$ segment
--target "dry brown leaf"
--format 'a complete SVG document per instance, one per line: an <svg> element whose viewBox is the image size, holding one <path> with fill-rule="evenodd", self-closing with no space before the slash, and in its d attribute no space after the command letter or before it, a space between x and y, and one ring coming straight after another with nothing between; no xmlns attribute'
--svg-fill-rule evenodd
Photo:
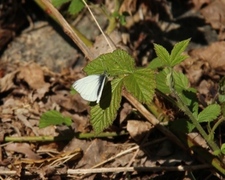
<svg viewBox="0 0 225 180"><path fill-rule="evenodd" d="M26 143L9 143L11 144L7 144L5 147L6 152L7 151L11 151L24 154L24 156L30 159L40 159L40 158L37 154L32 151L30 144Z"/></svg>
<svg viewBox="0 0 225 180"><path fill-rule="evenodd" d="M46 86L46 84L44 80L44 75L43 71L40 66L35 63L31 63L27 65L19 68L19 71L18 78L23 80L26 81L29 86L33 89L40 89L45 86Z"/></svg>
<svg viewBox="0 0 225 180"><path fill-rule="evenodd" d="M122 110L120 112L120 124L124 121L131 112L132 110L132 106L128 103L124 103L123 106Z"/></svg>
<svg viewBox="0 0 225 180"><path fill-rule="evenodd" d="M20 113L16 114L17 118L26 126L24 127L27 127L33 130L31 131L37 136L39 136L38 132L36 132L36 131L30 123L31 122L27 120L29 119L24 115Z"/></svg>
<svg viewBox="0 0 225 180"><path fill-rule="evenodd" d="M90 49L94 56L93 58L97 58L99 55L112 52L113 49L114 51L116 46L117 48L119 44L122 40L121 35L122 34L117 31L113 31L108 37L111 37L107 39L109 39L109 41L107 42L103 35L97 36L94 44ZM109 44L107 43L109 42L112 47L111 49L109 45ZM123 48L121 45L120 48Z"/></svg>
<svg viewBox="0 0 225 180"><path fill-rule="evenodd" d="M80 147L83 151L83 157L78 163L76 167L89 168L90 168L113 156L122 151L122 150L127 148L127 146L123 144L123 145L118 146L118 143L116 146L114 143L99 139L97 139L90 141L81 140L76 138L75 138L67 145L69 146L65 147L64 151L70 151L76 147ZM120 162L122 158L123 157L120 157ZM114 163L117 164L118 166L118 163Z"/></svg>
<svg viewBox="0 0 225 180"><path fill-rule="evenodd" d="M49 91L50 84L46 83L44 84L43 85L43 86L38 89L37 90L37 97L40 99L44 97L45 93Z"/></svg>
<svg viewBox="0 0 225 180"><path fill-rule="evenodd" d="M198 83L202 76L204 72L202 68L202 67L206 66L207 62L205 62L201 60L196 57L189 56L191 57L188 58L180 64L176 66L175 67L176 70L180 72L185 72L185 74L188 78L191 84L195 84Z"/></svg>
<svg viewBox="0 0 225 180"><path fill-rule="evenodd" d="M153 128L151 124L150 123L136 120L129 120L127 124L127 130L130 134L130 135L136 142L141 143L142 138L143 139L147 132L148 132Z"/></svg>
<svg viewBox="0 0 225 180"><path fill-rule="evenodd" d="M192 50L189 54L192 58L196 59L200 59L204 61L207 61L211 67L217 71L225 71L225 42L221 41L222 42L217 42L213 43L209 46L202 48Z"/></svg>
<svg viewBox="0 0 225 180"><path fill-rule="evenodd" d="M36 127L31 128L41 136L54 136L55 137L59 135L58 131L57 133L56 130L55 126L50 126L43 128L40 129L38 126L34 126Z"/></svg>
<svg viewBox="0 0 225 180"><path fill-rule="evenodd" d="M120 7L119 13L120 11L121 15L122 13L127 12L131 15L136 9L137 0L124 0Z"/></svg>
<svg viewBox="0 0 225 180"><path fill-rule="evenodd" d="M215 0L207 6L201 10L202 15L205 17L206 21L212 25L212 27L216 29L221 29L219 28L224 27L225 21L225 1L221 0Z"/></svg>
<svg viewBox="0 0 225 180"><path fill-rule="evenodd" d="M202 15L203 15L206 20L206 22L210 23L213 28L219 30L220 30L220 32L219 36L221 40L225 38L225 32L224 34L225 24L225 1L223 0L215 0L207 6L201 10Z"/></svg>
<svg viewBox="0 0 225 180"><path fill-rule="evenodd" d="M2 78L0 78L0 92L4 92L9 90L15 87L14 83L13 82L13 78L14 80L16 73L19 71L15 71L13 72L12 72L6 75Z"/></svg>
<svg viewBox="0 0 225 180"><path fill-rule="evenodd" d="M212 1L210 0L192 0L188 2L193 5L195 10L197 10L201 9L202 6L210 3Z"/></svg>
<svg viewBox="0 0 225 180"><path fill-rule="evenodd" d="M87 102L85 101L79 101L77 97L78 96L73 95L72 96L68 90L61 90L59 91L54 91L55 93L55 95L51 96L51 100L67 110L72 110L72 109L77 112L81 112L86 110L88 106Z"/></svg>

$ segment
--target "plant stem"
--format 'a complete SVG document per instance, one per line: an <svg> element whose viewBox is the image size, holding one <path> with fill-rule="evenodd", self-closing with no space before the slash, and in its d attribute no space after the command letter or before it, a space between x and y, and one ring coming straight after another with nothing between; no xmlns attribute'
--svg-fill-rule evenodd
<svg viewBox="0 0 225 180"><path fill-rule="evenodd" d="M214 141L207 137L209 136L207 134L204 130L200 124L194 116L193 114L187 106L180 97L176 90L174 88L173 70L172 68L171 68L169 68L170 72L167 77L168 78L167 81L168 84L171 92L174 97L176 98L178 107L188 116L196 128L202 136L206 141L210 147L213 151L217 151L220 150L218 146Z"/></svg>
<svg viewBox="0 0 225 180"><path fill-rule="evenodd" d="M214 125L210 132L209 137L210 141L212 138L210 137L212 137L215 131L220 124L224 121L225 121L225 118L223 117L219 119Z"/></svg>
<svg viewBox="0 0 225 180"><path fill-rule="evenodd" d="M70 136L56 136L58 137L50 136L32 136L14 137L7 136L4 138L4 142L38 142L43 141L41 142L54 141L64 141L69 140L75 137L81 139L98 138L116 137L119 137L123 135L128 135L128 133L124 131L123 131L119 133L113 132L104 132L99 134L93 133L82 133L78 132Z"/></svg>

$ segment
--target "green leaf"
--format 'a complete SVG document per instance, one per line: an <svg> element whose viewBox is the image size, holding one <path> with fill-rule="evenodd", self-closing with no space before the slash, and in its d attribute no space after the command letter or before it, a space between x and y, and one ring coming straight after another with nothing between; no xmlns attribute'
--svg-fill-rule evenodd
<svg viewBox="0 0 225 180"><path fill-rule="evenodd" d="M174 70L173 75L174 80L175 84L175 87L176 91L181 92L184 90L187 90L189 87L189 82L186 76L182 73L176 72Z"/></svg>
<svg viewBox="0 0 225 180"><path fill-rule="evenodd" d="M160 59L164 64L168 66L169 64L170 66L170 62L169 59L170 61L170 56L168 52L163 46L156 44L154 44L154 48L158 58L160 58Z"/></svg>
<svg viewBox="0 0 225 180"><path fill-rule="evenodd" d="M101 55L94 60L89 63L84 69L84 70L88 75L93 74L101 74L105 71L112 76L121 75L119 74L124 74L128 73L128 74L133 72L135 67L134 60L126 51L119 49L118 49L110 53L108 53Z"/></svg>
<svg viewBox="0 0 225 180"><path fill-rule="evenodd" d="M188 57L189 56L183 55L181 55L184 51L189 43L190 39L189 39L182 41L176 44L175 45L171 52L170 59L170 65L171 67L175 66L175 65L180 63Z"/></svg>
<svg viewBox="0 0 225 180"><path fill-rule="evenodd" d="M71 125L72 121L71 122L71 118L67 117L64 117L60 112L53 110L49 111L48 111L44 113L43 113L40 119L39 126L39 128L43 128L51 125L59 125L66 124L67 126Z"/></svg>
<svg viewBox="0 0 225 180"><path fill-rule="evenodd" d="M173 59L171 63L171 67L175 66L175 65L179 64L190 56L186 55L181 55L175 59ZM171 57L171 59L172 59L172 58Z"/></svg>
<svg viewBox="0 0 225 180"><path fill-rule="evenodd" d="M159 72L156 76L156 86L158 90L165 94L169 94L170 92L170 90L167 84L166 83L167 72L168 73L165 68L164 70Z"/></svg>
<svg viewBox="0 0 225 180"><path fill-rule="evenodd" d="M192 110L193 116L197 119L199 107L198 100L196 95L195 93L195 98L193 98L192 108L191 106L190 104L190 109Z"/></svg>
<svg viewBox="0 0 225 180"><path fill-rule="evenodd" d="M222 153L225 154L225 143L223 143L221 147L222 148L220 148Z"/></svg>
<svg viewBox="0 0 225 180"><path fill-rule="evenodd" d="M219 105L217 104L213 104L208 106L203 110L203 111L199 113L198 118L198 122L209 122L216 119L219 115L221 111L221 109Z"/></svg>
<svg viewBox="0 0 225 180"><path fill-rule="evenodd" d="M225 102L225 95L223 95L219 94L218 99L221 104Z"/></svg>
<svg viewBox="0 0 225 180"><path fill-rule="evenodd" d="M68 2L72 0L53 0L51 1L54 6L58 8L59 7L63 4Z"/></svg>
<svg viewBox="0 0 225 180"><path fill-rule="evenodd" d="M108 107L104 107L101 104L102 100L105 103L106 100L103 98L107 98L107 96L102 95L102 99L101 99L100 103L92 107L91 108L90 115L91 113L91 123L93 127L95 132L98 133L102 132L105 128L107 128L111 125L117 114L117 110L119 109L121 100L122 98L122 83L123 78L117 78L111 81L112 88L111 93L112 91L112 96L110 99L109 105Z"/></svg>
<svg viewBox="0 0 225 180"><path fill-rule="evenodd" d="M158 73L156 77L157 89L164 93L170 93L170 90L167 84L168 76L170 73L169 68L164 68L164 70ZM175 87L174 87L177 92L182 93L184 89L185 90L188 90L189 88L189 82L187 78L184 74L177 72L174 71L173 74L173 76Z"/></svg>
<svg viewBox="0 0 225 180"><path fill-rule="evenodd" d="M135 70L132 74L127 75L124 79L124 85L128 92L129 92L134 96L141 102L145 103L149 103L151 102L154 95L154 91L156 86L155 79L154 71L148 68L143 68Z"/></svg>
<svg viewBox="0 0 225 180"><path fill-rule="evenodd" d="M191 108L192 112L198 114L197 111L198 113L198 99L196 95L196 90L194 88L190 88L186 90L184 90L180 93L179 94L179 95L182 100L189 108L190 110Z"/></svg>
<svg viewBox="0 0 225 180"><path fill-rule="evenodd" d="M213 155L217 156L221 155L221 151L223 154L222 150L218 149L218 150L213 151Z"/></svg>
<svg viewBox="0 0 225 180"><path fill-rule="evenodd" d="M195 127L188 119L177 119L175 120L170 122L170 129L172 129L172 130L177 132L188 133L192 132Z"/></svg>
<svg viewBox="0 0 225 180"><path fill-rule="evenodd" d="M83 4L82 0L72 0L72 2L71 2L69 7L68 12L73 15L77 14L83 9L85 5Z"/></svg>
<svg viewBox="0 0 225 180"><path fill-rule="evenodd" d="M71 86L70 90L70 94L73 95L77 94L78 92Z"/></svg>
<svg viewBox="0 0 225 180"><path fill-rule="evenodd" d="M155 70L156 69L160 67L166 66L165 65L165 63L159 58L157 57L155 58L149 63L148 68Z"/></svg>

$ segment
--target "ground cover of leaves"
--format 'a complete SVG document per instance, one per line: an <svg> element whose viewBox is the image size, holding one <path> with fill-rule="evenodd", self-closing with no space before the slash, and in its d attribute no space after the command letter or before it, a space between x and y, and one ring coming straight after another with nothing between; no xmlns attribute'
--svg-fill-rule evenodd
<svg viewBox="0 0 225 180"><path fill-rule="evenodd" d="M189 171L179 171L175 168L181 165L185 166L202 165L197 159L175 145L142 118L135 113L135 109L124 99L121 104L121 108L113 125L105 131L112 132L128 132L113 138L99 138L83 139L75 138L74 132L91 133L92 129L89 120L89 105L77 94L73 96L70 92L71 86L74 81L84 76L82 69L86 62L81 52L64 38L61 32L55 30L53 25L45 18L41 19L39 10L35 12L25 4L21 3L18 9L18 15L16 19L12 18L10 22L7 15L0 17L1 30L0 41L1 52L0 63L0 133L1 137L0 158L0 173L1 179L7 178L52 179L127 179L152 179L192 179ZM163 1L142 1L130 3L126 0L121 7L121 12L124 8L133 15L127 17L127 24L122 28L118 29L117 37L135 58L137 66L145 66L154 56L153 43L161 44L170 50L176 42L192 37L192 39L187 51L189 58L175 69L181 71L188 77L190 84L198 90L199 100L203 106L215 98L218 87L218 82L225 73L225 46L224 39L225 3L218 0L213 1L207 0L199 1L195 0L184 2ZM50 126L43 129L38 127L40 115L48 110L58 110L65 116L72 118L73 122L71 127L63 126ZM79 169L92 169L93 167L100 168L114 168L125 167L123 172L108 173L74 174L68 170ZM192 171L196 179L212 178L217 179L221 178L211 169L206 166L199 170ZM155 103L162 108L173 120L177 113L159 98L155 98ZM52 137L63 137L64 140L34 141L21 139L17 142L16 137L39 137L37 136ZM159 167L157 171L140 172L134 171L127 173L125 169L133 166L150 167ZM84 33L93 40L99 33L97 28L87 26ZM84 20L77 23L76 26L81 28L90 23L91 16L87 13L79 16ZM35 16L32 26L26 27L24 20L24 14ZM11 3L0 6L7 9L1 9L2 13L6 12L13 13ZM112 2L105 1L106 7L110 7ZM222 137L223 130L214 136ZM171 171L165 169L169 167L176 167ZM205 143L200 137L199 144ZM6 141L9 137L14 139ZM105 18L102 23L104 27Z"/></svg>

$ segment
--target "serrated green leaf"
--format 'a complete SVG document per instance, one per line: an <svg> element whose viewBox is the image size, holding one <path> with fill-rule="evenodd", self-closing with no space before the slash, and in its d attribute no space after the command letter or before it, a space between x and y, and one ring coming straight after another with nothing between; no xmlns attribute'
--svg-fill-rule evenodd
<svg viewBox="0 0 225 180"><path fill-rule="evenodd" d="M185 90L189 88L189 81L185 75L183 73L177 72L174 71L173 74L173 76L175 84L175 89L179 92L183 92L181 91Z"/></svg>
<svg viewBox="0 0 225 180"><path fill-rule="evenodd" d="M169 68L164 68L164 70L158 73L156 77L157 89L164 93L170 93L170 90L167 84L168 76L170 73ZM174 85L175 85L174 89L180 93L182 93L183 90L188 90L189 88L189 82L187 78L184 74L177 72L174 71L173 74Z"/></svg>
<svg viewBox="0 0 225 180"><path fill-rule="evenodd" d="M156 86L158 90L165 94L169 94L170 92L170 90L167 84L166 83L166 77L168 72L167 72L165 68L164 70L159 72L156 76Z"/></svg>
<svg viewBox="0 0 225 180"><path fill-rule="evenodd" d="M170 65L170 56L168 52L163 46L156 44L154 44L154 48L158 58L160 58L161 62L162 60L165 65Z"/></svg>
<svg viewBox="0 0 225 180"><path fill-rule="evenodd" d="M191 104L193 104L192 107L189 108L192 110L193 116L197 119L199 107L199 105L197 101L198 100L196 94L195 93L195 97L197 100L192 100L195 101Z"/></svg>
<svg viewBox="0 0 225 180"><path fill-rule="evenodd" d="M166 66L165 65L165 63L159 58L157 57L155 58L149 63L148 68L155 70L156 69L160 67Z"/></svg>
<svg viewBox="0 0 225 180"><path fill-rule="evenodd" d="M196 90L193 88L189 88L189 82L186 76L184 76L184 74L177 72L173 72L174 86L174 88L179 95L179 96L186 105L196 114L198 114L198 100L196 94ZM160 72L156 75L156 79L157 89L165 94L171 94L170 89L167 84L167 77L170 72L168 68L164 68L164 70Z"/></svg>
<svg viewBox="0 0 225 180"><path fill-rule="evenodd" d="M39 128L43 128L51 125L60 125L64 124L68 126L72 124L71 118L67 117L64 117L60 112L53 110L49 111L48 111L44 113L43 113L40 119L39 126Z"/></svg>
<svg viewBox="0 0 225 180"><path fill-rule="evenodd" d="M221 109L219 105L217 104L214 104L207 106L203 111L199 113L197 121L201 123L202 122L209 122L216 119L219 115L221 111Z"/></svg>
<svg viewBox="0 0 225 180"><path fill-rule="evenodd" d="M134 96L141 102L145 103L149 103L151 102L154 95L154 91L156 86L155 79L154 71L148 68L143 68L135 70L132 74L127 75L124 79L124 85L128 92L129 92Z"/></svg>
<svg viewBox="0 0 225 180"><path fill-rule="evenodd" d="M82 1L83 0L72 0L69 7L68 12L73 15L75 15L79 13L84 7L85 6Z"/></svg>
<svg viewBox="0 0 225 180"><path fill-rule="evenodd" d="M92 107L91 108L90 115L91 113L91 120L90 120L95 132L98 133L102 132L105 128L107 128L111 125L117 114L117 110L119 109L122 96L122 83L123 78L117 78L111 81L112 90L112 95L109 106L104 108L101 107L101 101L104 101L104 98L108 98L106 96L102 95L102 99L101 99L100 103Z"/></svg>
<svg viewBox="0 0 225 180"><path fill-rule="evenodd" d="M124 74L128 73L132 73L135 67L134 60L126 51L119 49L118 49L110 53L108 53L101 55L94 60L89 63L84 69L84 70L88 75L93 74L101 74L105 71L112 76Z"/></svg>
<svg viewBox="0 0 225 180"><path fill-rule="evenodd" d="M171 52L170 59L170 66L172 67L186 59L189 56L184 55L180 55L183 53L187 46L190 40L191 39L187 39L187 40L182 41L176 44L175 45Z"/></svg>
<svg viewBox="0 0 225 180"><path fill-rule="evenodd" d="M59 7L63 4L68 2L72 0L53 0L51 1L54 6L58 8Z"/></svg>

